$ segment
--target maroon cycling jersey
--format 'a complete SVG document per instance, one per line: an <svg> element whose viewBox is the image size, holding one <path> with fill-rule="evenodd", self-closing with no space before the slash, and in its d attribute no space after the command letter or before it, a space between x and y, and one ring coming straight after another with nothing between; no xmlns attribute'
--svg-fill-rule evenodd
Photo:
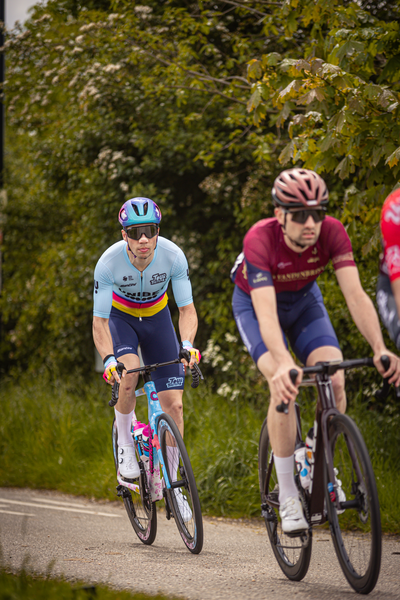
<svg viewBox="0 0 400 600"><path fill-rule="evenodd" d="M383 250L383 255L381 258L380 271L389 277L391 282L400 277L400 190L397 190L389 196L383 204L381 216L381 227Z"/></svg>
<svg viewBox="0 0 400 600"><path fill-rule="evenodd" d="M275 218L264 219L252 226L244 238L243 251L239 256L232 271L232 279L238 287L248 294L253 289L266 286L274 286L276 293L291 291L297 291L316 279L331 259L335 270L348 266L355 266L351 243L343 224L337 219L327 216L322 223L319 237L316 243L300 253L296 252L289 248L285 241L281 226Z"/></svg>

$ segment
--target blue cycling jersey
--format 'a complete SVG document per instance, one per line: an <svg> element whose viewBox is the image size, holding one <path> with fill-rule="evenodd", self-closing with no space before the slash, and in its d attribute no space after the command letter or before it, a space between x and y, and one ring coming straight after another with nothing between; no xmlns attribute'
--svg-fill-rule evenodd
<svg viewBox="0 0 400 600"><path fill-rule="evenodd" d="M183 252L177 245L163 237L159 237L152 262L141 272L131 264L128 255L126 242L122 240L114 244L103 253L96 266L94 277L94 315L103 318L109 318L112 307L132 316L139 317L153 316L167 306L167 296L166 291L171 280L175 300L178 307L185 306L193 302L192 291L187 260Z"/></svg>

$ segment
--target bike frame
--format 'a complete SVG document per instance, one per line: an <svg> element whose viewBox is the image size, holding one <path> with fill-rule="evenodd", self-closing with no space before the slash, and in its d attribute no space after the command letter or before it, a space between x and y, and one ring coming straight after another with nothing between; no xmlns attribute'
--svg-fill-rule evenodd
<svg viewBox="0 0 400 600"><path fill-rule="evenodd" d="M314 459L311 468L311 481L308 493L308 506L311 525L323 524L327 519L326 508L324 509L325 494L324 483L324 468L328 468L328 481L334 485L335 481L332 452L329 443L328 432L329 422L331 418L340 413L336 406L331 376L338 371L361 366L374 366L372 357L345 361L338 360L320 363L314 366L303 368L303 374L313 374L312 378L303 380L299 386L313 386L317 388L318 397L314 422L313 455ZM296 443L302 440L300 413L299 405L295 402L297 431ZM353 507L354 501L339 502L339 498L335 494L330 501L335 502L337 510ZM271 457L268 473L267 482L271 472L273 464ZM279 506L278 502L267 502L276 508ZM286 412L286 405L277 408L282 412ZM293 370L293 377L295 382L297 375L297 371ZM354 452L350 445L349 451ZM357 475L361 477L359 471Z"/></svg>
<svg viewBox="0 0 400 600"><path fill-rule="evenodd" d="M153 475L161 466L162 468L165 487L169 489L182 486L183 481L170 482L166 471L157 433L159 419L163 412L154 383L151 379L150 372L155 370L159 367L180 363L180 359L176 359L165 363L155 364L126 371L126 374L135 373L142 373L144 382L144 386L135 392L136 397L146 395L148 403L148 421L150 425L150 442L151 452L149 449L150 474ZM138 484L129 482L121 478L118 468L117 477L118 483L136 493L140 494L140 489ZM160 495L159 499L163 498L161 490L152 490L152 495L156 496ZM152 489L152 485L149 481L149 485Z"/></svg>

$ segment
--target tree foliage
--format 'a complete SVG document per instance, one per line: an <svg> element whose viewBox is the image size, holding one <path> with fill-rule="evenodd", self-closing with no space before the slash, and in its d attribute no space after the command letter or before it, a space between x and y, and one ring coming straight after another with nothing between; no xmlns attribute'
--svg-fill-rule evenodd
<svg viewBox="0 0 400 600"><path fill-rule="evenodd" d="M304 165L323 173L331 191L332 212L350 226L355 250L373 294L370 273L376 270L376 226L383 198L397 182L400 156L398 118L400 60L397 3L385 2L378 11L367 3L308 0L264 1L224 0L189 2L182 0L147 0L141 4L127 0L50 0L45 7L38 5L25 25L8 33L5 47L7 66L6 98L8 151L6 176L8 196L4 242L3 337L1 351L8 369L14 362L35 368L88 368L92 363L91 321L93 268L102 251L120 237L116 213L125 199L138 194L155 198L163 212L162 233L180 244L188 255L196 305L200 314L199 346L204 346L210 334L217 340L236 329L231 315L229 271L247 230L255 220L271 214L270 187L282 165ZM334 321L347 345L350 322L336 290L331 290L328 276L321 283L334 303ZM361 247L375 251L362 259Z"/></svg>

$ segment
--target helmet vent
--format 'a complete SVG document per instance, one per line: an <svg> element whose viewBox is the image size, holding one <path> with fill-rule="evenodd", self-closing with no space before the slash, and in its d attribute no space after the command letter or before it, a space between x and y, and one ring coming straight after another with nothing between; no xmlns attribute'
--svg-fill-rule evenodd
<svg viewBox="0 0 400 600"><path fill-rule="evenodd" d="M134 202L132 202L131 205L137 215L138 216L139 216L139 212L138 208Z"/></svg>

